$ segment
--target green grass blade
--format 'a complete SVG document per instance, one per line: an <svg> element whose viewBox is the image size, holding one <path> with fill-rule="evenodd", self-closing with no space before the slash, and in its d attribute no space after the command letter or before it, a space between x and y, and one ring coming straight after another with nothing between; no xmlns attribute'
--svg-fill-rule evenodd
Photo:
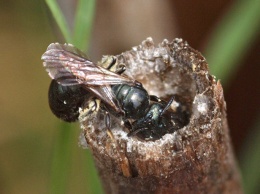
<svg viewBox="0 0 260 194"><path fill-rule="evenodd" d="M74 35L72 39L67 23L64 16L61 11L56 1L52 0L45 0L50 9L66 41L74 44L74 45L82 50L86 51L89 44L91 30L95 7L95 0L80 0L77 7L75 20ZM55 144L54 154L52 164L51 187L51 193L66 193L70 171L70 165L72 161L72 146L75 142L73 138L75 138L75 133L72 129L72 127L64 123L60 127L59 131L60 135ZM102 188L99 180L97 174L90 152L87 152L85 160L85 165L87 162L88 170L87 175L88 183L88 189L93 193L102 193Z"/></svg>
<svg viewBox="0 0 260 194"><path fill-rule="evenodd" d="M73 137L75 137L74 132L69 124L61 123L59 129L59 133L58 138L55 142L54 150L53 155L52 162L51 181L50 186L51 184L50 193L53 194L65 194L68 188L67 186L68 184L69 175L71 160L72 150L71 150L73 141ZM61 11L59 6L55 0L46 0L46 4L47 4L65 39L68 42L72 42L72 40L68 25L64 16Z"/></svg>
<svg viewBox="0 0 260 194"><path fill-rule="evenodd" d="M102 187L100 180L98 176L98 175L94 162L93 158L91 154L90 150L88 150L85 156L86 156L85 160L87 165L86 173L87 177L87 181L88 189L89 192L95 194L100 194L104 193Z"/></svg>
<svg viewBox="0 0 260 194"><path fill-rule="evenodd" d="M239 62L247 52L247 50L259 33L260 25L260 0L237 0L232 8L222 20L217 28L213 34L211 39L205 52L206 58L210 66L210 70L212 74L217 76L217 78L221 79L224 86L228 81L228 80L236 70Z"/></svg>
<svg viewBox="0 0 260 194"><path fill-rule="evenodd" d="M259 188L260 176L260 170L259 166L260 162L260 156L259 152L260 148L260 114L256 123L254 127L250 130L253 132L247 137L247 141L245 141L245 147L244 145L240 157L241 155L240 160L241 171L243 179L243 184L245 193L250 194L255 194Z"/></svg>
<svg viewBox="0 0 260 194"><path fill-rule="evenodd" d="M60 29L63 35L67 42L71 43L72 41L71 34L69 30L69 28L65 18L59 6L55 0L45 0L52 14Z"/></svg>
<svg viewBox="0 0 260 194"><path fill-rule="evenodd" d="M72 142L75 143L75 135L73 135L74 131L72 130L70 125L65 123L62 123L59 128L58 140L57 138L55 141L53 155L52 160L51 183L51 194L65 194L67 190L68 181L70 170L71 164Z"/></svg>
<svg viewBox="0 0 260 194"><path fill-rule="evenodd" d="M79 0L79 2L77 8L74 24L73 44L78 48L84 51L87 51L91 34L91 32L93 21L95 10L95 0ZM85 156L86 156L85 160L87 165L86 173L87 179L88 191L89 191L94 194L99 194L103 193L101 184L97 174L95 166L90 151L87 151Z"/></svg>
<svg viewBox="0 0 260 194"><path fill-rule="evenodd" d="M74 31L73 42L75 45L75 46L84 51L86 51L89 44L90 37L92 26L95 10L95 0L79 0L79 2L77 8L75 20L74 25Z"/></svg>

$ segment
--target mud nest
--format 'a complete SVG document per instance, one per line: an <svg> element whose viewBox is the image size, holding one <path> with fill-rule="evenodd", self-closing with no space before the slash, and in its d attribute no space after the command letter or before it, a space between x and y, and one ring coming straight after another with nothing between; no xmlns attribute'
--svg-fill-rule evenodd
<svg viewBox="0 0 260 194"><path fill-rule="evenodd" d="M226 108L221 85L213 76L209 74L208 65L204 57L181 39L174 39L173 41L163 40L157 47L153 42L152 38L147 38L138 46L134 47L130 50L116 56L119 65L123 63L126 67L124 74L141 82L149 94L167 100L173 95L178 96L179 101L172 104L170 108L174 109L180 105L187 113L188 124L172 133L166 134L156 141L146 141L134 136L127 137L129 130L123 125L122 118L111 116L111 130L114 138L109 137L106 130L104 112L101 107L97 112L96 102L87 102L80 115L80 121L83 131L80 141L82 145L91 149L100 175L103 182L106 193L207 193L239 193L240 188L239 177L237 173L229 138L226 116ZM95 114L88 114L88 112L95 112Z"/></svg>

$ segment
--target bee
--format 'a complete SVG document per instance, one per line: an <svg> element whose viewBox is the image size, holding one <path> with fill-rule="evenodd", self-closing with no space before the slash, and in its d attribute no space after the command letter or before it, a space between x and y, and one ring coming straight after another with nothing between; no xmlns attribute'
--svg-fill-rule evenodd
<svg viewBox="0 0 260 194"><path fill-rule="evenodd" d="M52 80L50 85L48 94L49 106L53 114L64 121L69 122L74 122L78 120L79 114L79 107L81 107L83 102L88 99L89 96L90 98L90 93L79 85L69 86L64 86L60 84L55 80Z"/></svg>
<svg viewBox="0 0 260 194"><path fill-rule="evenodd" d="M79 115L78 111L84 102L93 97L102 101L102 107L106 112L105 120L107 130L110 130L110 114L122 118L124 124L129 131L127 136L135 136L143 140L152 141L159 139L167 133L172 133L186 125L188 121L186 112L182 111L180 106L174 111L169 107L175 99L174 95L169 101L165 101L155 96L149 95L140 82L122 74L126 69L124 65L119 66L116 70L112 71L117 61L116 57L112 57L111 61L106 67L96 64L89 60L85 54L70 44L65 44L53 43L48 46L47 50L42 56L43 64L49 75L53 80L50 86L49 93L49 104L52 111L56 116L68 122L76 121Z"/></svg>

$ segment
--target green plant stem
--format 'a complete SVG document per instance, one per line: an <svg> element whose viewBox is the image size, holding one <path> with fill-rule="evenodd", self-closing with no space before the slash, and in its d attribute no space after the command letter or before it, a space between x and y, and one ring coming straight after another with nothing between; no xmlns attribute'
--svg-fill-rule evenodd
<svg viewBox="0 0 260 194"><path fill-rule="evenodd" d="M260 163L260 156L259 152L260 146L260 113L257 118L257 122L256 122L254 127L250 130L251 134L248 136L240 156L241 165L241 171L243 179L244 190L246 194L253 194L257 193L257 189L259 189L260 171L259 165Z"/></svg>
<svg viewBox="0 0 260 194"><path fill-rule="evenodd" d="M72 149L71 142L76 142L72 140L74 139L75 135L73 135L74 131L72 130L70 125L65 123L61 123L59 130L58 139L55 140L54 150L52 160L51 182L51 193L54 194L62 194L66 193L67 188L66 185L68 185L68 179L70 170L71 160L71 155Z"/></svg>
<svg viewBox="0 0 260 194"><path fill-rule="evenodd" d="M71 33L70 33L68 25L62 12L59 6L55 0L45 0L52 14L64 37L68 43L70 43L72 42Z"/></svg>
<svg viewBox="0 0 260 194"><path fill-rule="evenodd" d="M66 41L73 44L80 49L86 51L89 44L90 36L93 20L95 8L95 0L79 0L76 12L74 31L73 38L69 30L69 28L65 18L56 1L54 0L45 0ZM62 123L59 128L59 136L55 143L53 159L52 163L51 186L51 193L56 194L62 194L66 193L70 171L71 164L72 160L72 148L76 138L75 132L69 124ZM99 181L93 161L89 151L86 154L84 163L88 166L87 178L88 182L88 190L94 193L102 193L102 188Z"/></svg>
<svg viewBox="0 0 260 194"><path fill-rule="evenodd" d="M95 9L95 0L87 0L89 1L83 0L79 0L79 2L77 8L75 20L74 25L75 23L74 30L73 43L74 43L76 47L84 51L86 51L88 48L93 21Z"/></svg>
<svg viewBox="0 0 260 194"><path fill-rule="evenodd" d="M256 37L259 36L260 20L260 0L237 0L230 11L224 16L214 32L210 40L206 49L205 54L207 60L210 66L211 73L217 76L218 79L221 79L223 85L226 85L228 81L238 68L240 61L245 55L248 49Z"/></svg>
<svg viewBox="0 0 260 194"><path fill-rule="evenodd" d="M98 176L97 172L92 155L91 154L90 150L87 150L86 154L85 155L85 164L87 164L87 169L85 170L86 172L87 177L88 191L93 194L100 194L104 193L103 190L101 183Z"/></svg>

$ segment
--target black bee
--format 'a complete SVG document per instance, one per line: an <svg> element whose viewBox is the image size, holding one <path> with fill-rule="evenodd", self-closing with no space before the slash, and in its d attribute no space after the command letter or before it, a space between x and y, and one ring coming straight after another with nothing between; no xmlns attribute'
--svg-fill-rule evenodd
<svg viewBox="0 0 260 194"><path fill-rule="evenodd" d="M122 66L114 72L109 70L117 63L115 57L106 69L105 68L90 61L84 53L74 47L73 45L67 44L62 45L57 43L49 44L46 52L42 55L43 64L50 76L53 80L50 87L49 94L49 103L53 113L58 117L69 122L77 120L79 107L91 96L94 96L102 101L106 111L116 116L121 116L126 126L129 130L128 136L136 136L144 140L157 140L167 133L171 133L184 126L188 123L188 117L186 112L181 110L181 106L175 111L169 108L174 99L174 96L167 102L160 99L155 96L150 96L144 88L141 83L122 74L126 68ZM106 114L106 124L109 131L110 119L109 114Z"/></svg>
<svg viewBox="0 0 260 194"><path fill-rule="evenodd" d="M81 107L83 102L90 96L90 93L84 89L84 88L79 85L69 86L64 86L60 84L58 84L56 80L52 80L49 89L48 98L49 100L49 104L50 108L54 115L55 115L59 118L67 122L74 122L78 120L79 114L79 107Z"/></svg>

